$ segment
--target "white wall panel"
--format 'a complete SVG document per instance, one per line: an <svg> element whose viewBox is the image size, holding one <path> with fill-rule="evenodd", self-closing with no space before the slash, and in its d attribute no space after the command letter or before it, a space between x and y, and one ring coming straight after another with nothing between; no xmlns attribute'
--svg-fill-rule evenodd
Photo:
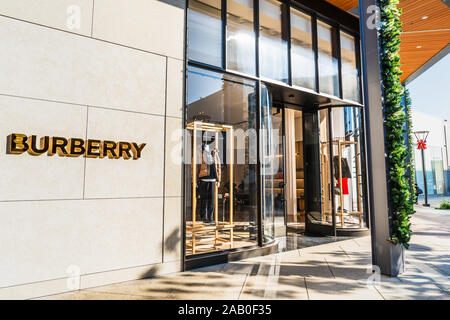
<svg viewBox="0 0 450 320"><path fill-rule="evenodd" d="M98 108L89 108L88 121L88 136L96 139L129 142L135 142L139 144L146 143L140 159L135 160L131 159L88 158L86 162L85 198L150 197L163 197L164 173L164 117Z"/></svg>
<svg viewBox="0 0 450 320"><path fill-rule="evenodd" d="M2 50L0 50L0 69L5 76L0 77L0 94L6 94L45 99L73 103L164 115L165 109L165 82L166 58L116 45L7 18L0 16L0 39L2 39Z"/></svg>
<svg viewBox="0 0 450 320"><path fill-rule="evenodd" d="M88 36L91 35L92 20L93 4L93 0L1 0L0 9L0 14L11 17L51 27ZM79 19L79 23L75 19Z"/></svg>
<svg viewBox="0 0 450 320"><path fill-rule="evenodd" d="M163 200L159 199L132 199L49 201L0 202L0 256L2 257L0 265L0 287L61 278L70 276L66 269L70 266L78 266L81 274L99 272L162 262L161 246L162 242L162 232Z"/></svg>
<svg viewBox="0 0 450 320"><path fill-rule="evenodd" d="M43 154L39 156L32 156L26 152L20 155L6 154L7 136L13 133L19 133L28 135L36 135L38 139L43 136L59 136L69 138L85 138L86 128L86 107L73 105L28 99L3 96L0 96L0 200L74 199L82 198L83 190L84 158L69 158L56 155L50 156Z"/></svg>
<svg viewBox="0 0 450 320"><path fill-rule="evenodd" d="M183 59L184 37L184 10L157 0L95 0L93 36L94 37L156 53L180 59Z"/></svg>

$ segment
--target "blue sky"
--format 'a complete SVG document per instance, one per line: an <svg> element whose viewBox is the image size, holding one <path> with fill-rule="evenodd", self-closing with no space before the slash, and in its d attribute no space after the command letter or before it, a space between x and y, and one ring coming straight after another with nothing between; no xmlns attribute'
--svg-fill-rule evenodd
<svg viewBox="0 0 450 320"><path fill-rule="evenodd" d="M445 119L450 120L450 56L448 53L446 56L417 78L410 83L407 87L409 89L412 102L412 106L413 110L418 111Z"/></svg>

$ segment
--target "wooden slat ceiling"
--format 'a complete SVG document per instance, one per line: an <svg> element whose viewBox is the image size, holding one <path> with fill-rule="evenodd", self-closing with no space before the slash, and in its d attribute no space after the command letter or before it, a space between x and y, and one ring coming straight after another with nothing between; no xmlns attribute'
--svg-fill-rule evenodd
<svg viewBox="0 0 450 320"><path fill-rule="evenodd" d="M450 43L450 9L439 0L400 0L399 6L403 11L401 18L403 26L403 33L401 37L402 42L400 50L402 68L403 74L400 79L403 81L411 75L435 55ZM330 3L346 11L358 6L358 0L326 0Z"/></svg>

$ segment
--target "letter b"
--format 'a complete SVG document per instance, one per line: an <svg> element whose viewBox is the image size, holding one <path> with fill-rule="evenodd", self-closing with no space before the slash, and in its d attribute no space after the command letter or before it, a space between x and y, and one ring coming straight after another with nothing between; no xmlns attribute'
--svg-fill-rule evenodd
<svg viewBox="0 0 450 320"><path fill-rule="evenodd" d="M69 148L68 146L69 151L68 156L73 157L77 157L83 155L85 152L84 143L84 139L72 138L68 140L68 142Z"/></svg>
<svg viewBox="0 0 450 320"><path fill-rule="evenodd" d="M24 134L13 134L15 133L11 134L7 137L7 154L20 154L28 150L29 147L27 143L27 136Z"/></svg>

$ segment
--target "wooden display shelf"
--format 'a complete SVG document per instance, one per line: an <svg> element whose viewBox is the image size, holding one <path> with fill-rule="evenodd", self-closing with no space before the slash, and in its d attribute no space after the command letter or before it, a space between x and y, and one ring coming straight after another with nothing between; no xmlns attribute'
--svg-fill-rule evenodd
<svg viewBox="0 0 450 320"><path fill-rule="evenodd" d="M233 228L236 226L233 224L231 224L227 222L220 222L215 225L206 225L201 222L198 222L194 225L186 225L186 230L189 231L199 232L202 231L210 231L221 230L229 228Z"/></svg>
<svg viewBox="0 0 450 320"><path fill-rule="evenodd" d="M339 203L335 204L341 208L335 213L336 217L340 217L340 227L344 229L344 216L358 216L360 225L362 228L363 224L362 199L361 192L362 188L361 175L360 158L359 142L355 141L337 140L332 140L332 146L337 146L338 152L337 156L338 158L338 182L342 180L342 167L343 149L351 146L355 146L356 168L357 207L357 210L349 212L344 212L344 197L342 183L339 183L339 194L335 196L339 196ZM323 192L322 201L322 208L326 208L323 211L322 220L324 223L328 216L332 216L331 202L330 183L329 179L333 179L331 189L334 185L334 177L328 177L329 171L329 167L333 165L332 160L327 158L328 155L324 152L325 147L328 147L328 142L321 142L322 191Z"/></svg>
<svg viewBox="0 0 450 320"><path fill-rule="evenodd" d="M198 178L197 175L197 132L212 132L215 136L215 148L219 151L219 133L226 133L227 143L227 148L230 155L228 181L229 185L233 187L234 167L234 141L233 126L199 121L195 121L188 124L187 129L193 130L192 142L193 146L192 171L192 217L193 221L186 223L186 231L191 233L191 239L186 241L186 246L192 249L192 254L196 254L196 245L202 243L208 242L213 243L216 247L218 242L224 243L228 243L233 247L233 231L234 227L233 220L234 188L230 189L228 200L231 205L229 207L229 221L219 221L218 204L218 183L215 183L214 190L215 203L214 208L214 217L215 225L206 225L202 222L196 222L197 202L197 189L196 187ZM204 234L206 233L212 233L214 237L206 239L209 241L202 241L205 239L197 239L197 234ZM219 231L229 231L229 239L224 239L219 236Z"/></svg>

